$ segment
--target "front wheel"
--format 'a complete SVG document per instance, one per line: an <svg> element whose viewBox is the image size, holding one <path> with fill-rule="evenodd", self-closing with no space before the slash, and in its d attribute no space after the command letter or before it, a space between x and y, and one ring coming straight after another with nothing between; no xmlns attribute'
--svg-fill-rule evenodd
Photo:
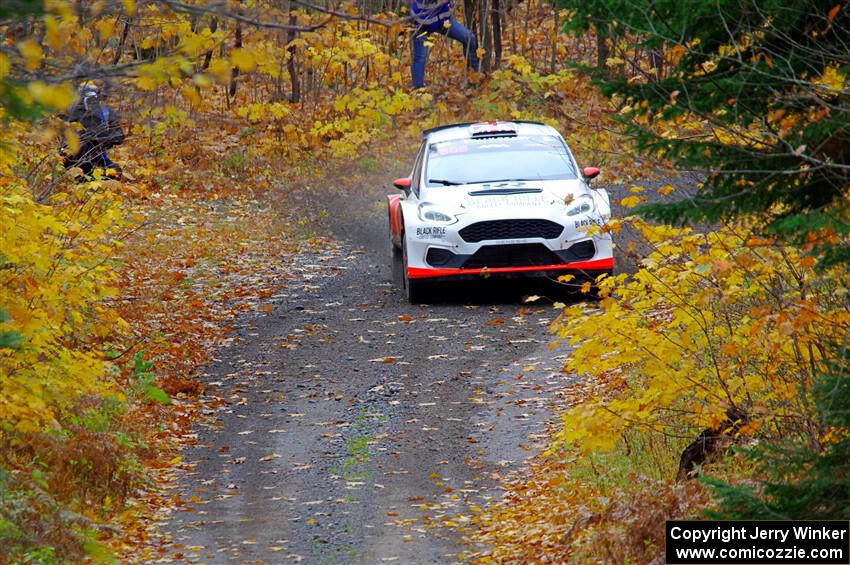
<svg viewBox="0 0 850 565"><path fill-rule="evenodd" d="M391 254L392 282L398 286L404 288L403 273L404 269L403 258L403 254L401 249L390 242Z"/></svg>
<svg viewBox="0 0 850 565"><path fill-rule="evenodd" d="M430 283L415 279L410 279L408 275L408 253L405 235L402 238L402 283L406 298L412 304L424 303L429 301L430 294Z"/></svg>

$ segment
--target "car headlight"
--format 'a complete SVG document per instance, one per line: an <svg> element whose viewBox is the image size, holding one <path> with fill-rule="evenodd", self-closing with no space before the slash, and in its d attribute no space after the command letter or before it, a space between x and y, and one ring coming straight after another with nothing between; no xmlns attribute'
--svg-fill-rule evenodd
<svg viewBox="0 0 850 565"><path fill-rule="evenodd" d="M581 195L569 203L566 211L566 215L573 216L590 212L595 209L595 203L592 197L588 195Z"/></svg>
<svg viewBox="0 0 850 565"><path fill-rule="evenodd" d="M433 208L424 207L419 209L420 220L425 221L448 224L456 222L457 220L454 216Z"/></svg>

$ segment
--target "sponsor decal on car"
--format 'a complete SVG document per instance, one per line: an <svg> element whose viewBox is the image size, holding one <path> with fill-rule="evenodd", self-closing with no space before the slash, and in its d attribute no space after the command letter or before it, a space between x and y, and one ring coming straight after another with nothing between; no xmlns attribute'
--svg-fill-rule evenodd
<svg viewBox="0 0 850 565"><path fill-rule="evenodd" d="M454 144L456 145L444 144L436 147L437 153L442 156L447 155L461 154L469 152L469 146L465 144Z"/></svg>
<svg viewBox="0 0 850 565"><path fill-rule="evenodd" d="M427 226L423 227L416 227L416 237L419 239L442 239L446 237L446 228L437 226Z"/></svg>
<svg viewBox="0 0 850 565"><path fill-rule="evenodd" d="M583 227L587 227L595 225L602 227L605 222L601 217L597 216L591 216L575 220L574 224L576 229Z"/></svg>
<svg viewBox="0 0 850 565"><path fill-rule="evenodd" d="M468 208L479 209L489 209L510 206L542 206L550 204L551 199L548 199L541 194L518 194L520 195L502 196L476 196L468 199L465 204Z"/></svg>

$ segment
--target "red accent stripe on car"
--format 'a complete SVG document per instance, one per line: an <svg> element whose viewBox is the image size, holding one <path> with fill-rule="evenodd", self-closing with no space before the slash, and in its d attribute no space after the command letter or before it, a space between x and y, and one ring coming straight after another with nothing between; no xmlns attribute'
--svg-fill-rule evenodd
<svg viewBox="0 0 850 565"><path fill-rule="evenodd" d="M401 229L400 222L399 206L401 198L400 195L395 194L393 195L387 195L387 199L389 212L389 218L391 233L395 236L400 236Z"/></svg>
<svg viewBox="0 0 850 565"><path fill-rule="evenodd" d="M588 261L574 262L566 264L561 264L538 266L505 267L486 269L470 269L448 268L449 269L408 267L408 278L412 279L431 278L459 275L481 274L482 272L493 273L525 272L559 270L600 270L613 269L614 262L613 258L608 258Z"/></svg>

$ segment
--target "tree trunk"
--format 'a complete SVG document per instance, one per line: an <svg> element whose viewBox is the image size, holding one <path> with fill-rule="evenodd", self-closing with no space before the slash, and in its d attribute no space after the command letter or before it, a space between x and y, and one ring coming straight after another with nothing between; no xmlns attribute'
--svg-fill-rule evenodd
<svg viewBox="0 0 850 565"><path fill-rule="evenodd" d="M733 440L742 427L749 421L746 414L738 408L732 407L727 410L727 418L720 426L703 430L695 440L684 449L681 455L676 481L684 481L692 478L695 472L702 465L725 444L724 440Z"/></svg>
<svg viewBox="0 0 850 565"><path fill-rule="evenodd" d="M476 32L475 17L476 9L476 0L464 0L464 13L465 23L468 28L474 33Z"/></svg>
<svg viewBox="0 0 850 565"><path fill-rule="evenodd" d="M206 52L202 66L201 71L205 71L209 66L211 62L212 54L212 48ZM209 28L210 32L214 34L217 30L218 26L218 18L214 15L211 20Z"/></svg>
<svg viewBox="0 0 850 565"><path fill-rule="evenodd" d="M511 55L517 55L519 51L517 44L517 19L516 15L518 10L517 9L518 4L517 0L510 0L511 2L510 18L511 24ZM508 21L507 17L505 21Z"/></svg>
<svg viewBox="0 0 850 565"><path fill-rule="evenodd" d="M493 62L493 68L498 69L500 66L502 58L502 32L501 17L500 0L492 0L491 16L492 22L493 52L494 59Z"/></svg>
<svg viewBox="0 0 850 565"><path fill-rule="evenodd" d="M116 65L119 61L123 52L126 41L129 31L131 25L129 20L124 24L120 40L118 45L116 48L114 56L113 55L112 65Z"/></svg>
<svg viewBox="0 0 850 565"><path fill-rule="evenodd" d="M553 11L552 18L553 27L552 32L552 45L550 61L550 74L554 74L556 69L557 59L557 49L559 30L559 12L557 3L553 1L552 7Z"/></svg>
<svg viewBox="0 0 850 565"><path fill-rule="evenodd" d="M598 68L607 72L606 62L610 57L610 49L607 40L607 30L603 24L596 24L596 31L597 55L597 68Z"/></svg>
<svg viewBox="0 0 850 565"><path fill-rule="evenodd" d="M526 58L531 60L533 67L533 49L530 57L527 53L529 47L529 28L531 16L530 9L531 4L531 0L525 0L526 7L525 12L523 42L522 53Z"/></svg>
<svg viewBox="0 0 850 565"><path fill-rule="evenodd" d="M237 91L237 79L240 73L238 66L233 66L231 74L231 79L229 89L229 97L234 97ZM242 29L241 21L237 21L236 26L235 35L234 48L242 48Z"/></svg>
<svg viewBox="0 0 850 565"><path fill-rule="evenodd" d="M483 56L480 61L480 70L484 73L489 73L491 69L492 45L492 33L488 24L489 8L489 0L479 0L479 19L481 35L481 42L480 44L484 51Z"/></svg>
<svg viewBox="0 0 850 565"><path fill-rule="evenodd" d="M655 76L656 80L660 80L663 78L664 64L663 47L659 45L659 47L652 49L649 54L651 66L655 69Z"/></svg>

